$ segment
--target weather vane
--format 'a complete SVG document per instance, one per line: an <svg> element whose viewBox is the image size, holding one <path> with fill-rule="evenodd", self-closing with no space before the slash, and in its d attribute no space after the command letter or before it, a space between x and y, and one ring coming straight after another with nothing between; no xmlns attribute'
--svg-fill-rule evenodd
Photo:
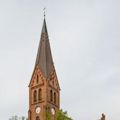
<svg viewBox="0 0 120 120"><path fill-rule="evenodd" d="M46 9L46 8L43 9L44 13L44 19L46 15L45 11Z"/></svg>

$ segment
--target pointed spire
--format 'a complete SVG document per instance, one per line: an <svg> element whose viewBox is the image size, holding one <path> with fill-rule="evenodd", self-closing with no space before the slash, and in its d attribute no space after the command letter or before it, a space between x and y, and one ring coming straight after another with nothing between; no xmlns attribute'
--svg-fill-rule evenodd
<svg viewBox="0 0 120 120"><path fill-rule="evenodd" d="M44 17L43 27L42 28L42 33L47 33L46 21Z"/></svg>
<svg viewBox="0 0 120 120"><path fill-rule="evenodd" d="M47 78L52 71L53 73L54 68L52 56L51 51L49 40L48 35L46 22L45 18L44 18L42 30L41 35L40 43L39 44L37 56L36 60L36 64L34 65L38 65L44 76Z"/></svg>

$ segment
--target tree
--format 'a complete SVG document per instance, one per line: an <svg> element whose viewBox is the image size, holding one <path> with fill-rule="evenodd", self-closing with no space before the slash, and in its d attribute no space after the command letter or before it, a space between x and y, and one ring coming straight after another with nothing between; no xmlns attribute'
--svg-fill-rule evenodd
<svg viewBox="0 0 120 120"><path fill-rule="evenodd" d="M68 115L66 111L64 112L63 110L59 110L58 112L57 110L56 116L56 120L73 120L69 117L68 116Z"/></svg>
<svg viewBox="0 0 120 120"><path fill-rule="evenodd" d="M46 120L52 120L52 118L50 112L48 108L46 108Z"/></svg>
<svg viewBox="0 0 120 120"><path fill-rule="evenodd" d="M62 109L57 111L56 112L56 113L54 117L54 120L73 120L69 117L68 116L68 115L66 111L63 111ZM47 107L46 110L46 120L53 120L53 117L50 111L49 107Z"/></svg>

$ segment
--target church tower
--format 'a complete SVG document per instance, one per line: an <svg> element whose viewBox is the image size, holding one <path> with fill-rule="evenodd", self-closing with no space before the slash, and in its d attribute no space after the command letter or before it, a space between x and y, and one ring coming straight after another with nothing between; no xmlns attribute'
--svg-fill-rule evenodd
<svg viewBox="0 0 120 120"><path fill-rule="evenodd" d="M49 115L53 116L52 117L52 120L55 120L56 111L59 110L60 106L60 89L56 73L54 65L52 56L51 51L48 34L46 23L46 21L44 17L43 25L41 33L40 43L39 44L38 51L36 59L35 66L32 76L29 86L29 104L28 119L31 120L46 120L46 116Z"/></svg>

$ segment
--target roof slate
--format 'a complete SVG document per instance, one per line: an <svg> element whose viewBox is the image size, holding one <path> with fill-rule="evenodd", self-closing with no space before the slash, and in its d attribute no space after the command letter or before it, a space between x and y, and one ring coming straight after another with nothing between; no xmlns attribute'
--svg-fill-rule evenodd
<svg viewBox="0 0 120 120"><path fill-rule="evenodd" d="M35 65L38 65L40 68L45 78L47 78L49 75L54 69L54 65L52 56L51 51L49 40L48 35L46 23L46 20L44 19L42 30L41 35L40 41L38 49L36 61Z"/></svg>

